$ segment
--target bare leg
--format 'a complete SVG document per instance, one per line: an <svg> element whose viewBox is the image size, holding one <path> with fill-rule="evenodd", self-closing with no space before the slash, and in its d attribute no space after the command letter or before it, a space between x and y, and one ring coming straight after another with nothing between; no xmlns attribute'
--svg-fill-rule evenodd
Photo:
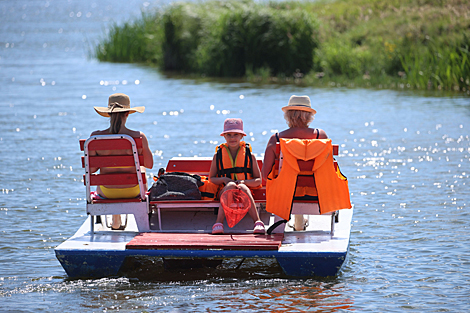
<svg viewBox="0 0 470 313"><path fill-rule="evenodd" d="M298 231L303 230L304 230L305 226L305 224L304 215L299 214L295 214L294 217L294 230Z"/></svg>
<svg viewBox="0 0 470 313"><path fill-rule="evenodd" d="M249 197L251 204L250 208L248 212L250 216L253 220L255 222L260 221L259 215L251 192L249 188L245 185L244 184L240 184L239 186L238 184L239 189L240 189Z"/></svg>
<svg viewBox="0 0 470 313"><path fill-rule="evenodd" d="M122 222L121 219L121 215L113 215L112 218L112 225L111 227L116 229L120 227Z"/></svg>
<svg viewBox="0 0 470 313"><path fill-rule="evenodd" d="M121 215L112 215L112 223L111 227L116 229L120 227L122 222L121 219ZM100 188L100 186L97 186L96 191L101 197L106 198Z"/></svg>
<svg viewBox="0 0 470 313"><path fill-rule="evenodd" d="M223 222L225 218L225 214L223 208L219 207L216 223L223 223ZM230 182L223 188L220 194L221 194L227 190L236 189L237 189L237 185L235 183L231 182Z"/></svg>

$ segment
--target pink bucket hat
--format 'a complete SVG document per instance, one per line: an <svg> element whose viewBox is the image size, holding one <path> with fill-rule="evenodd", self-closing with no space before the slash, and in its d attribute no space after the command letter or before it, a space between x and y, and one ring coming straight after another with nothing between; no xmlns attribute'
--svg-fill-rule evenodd
<svg viewBox="0 0 470 313"><path fill-rule="evenodd" d="M246 136L246 134L243 130L243 122L241 119L237 118L229 118L225 120L224 125L224 131L219 135L221 136L223 136L227 133L239 133L245 136Z"/></svg>

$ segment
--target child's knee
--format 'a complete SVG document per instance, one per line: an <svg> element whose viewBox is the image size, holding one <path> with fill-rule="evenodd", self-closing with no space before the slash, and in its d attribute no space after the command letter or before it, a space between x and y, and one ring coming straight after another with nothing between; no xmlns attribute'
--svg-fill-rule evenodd
<svg viewBox="0 0 470 313"><path fill-rule="evenodd" d="M251 195L251 191L250 191L249 187L248 187L244 184L239 184L238 187L240 189L249 195Z"/></svg>
<svg viewBox="0 0 470 313"><path fill-rule="evenodd" d="M227 183L223 189L225 192L225 190L229 190L238 188L236 183L234 182L230 182L228 183Z"/></svg>

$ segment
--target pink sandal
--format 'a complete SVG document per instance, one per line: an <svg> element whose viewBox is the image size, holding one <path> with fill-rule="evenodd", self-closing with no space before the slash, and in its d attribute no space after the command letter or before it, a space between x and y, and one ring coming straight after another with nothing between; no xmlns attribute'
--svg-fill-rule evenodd
<svg viewBox="0 0 470 313"><path fill-rule="evenodd" d="M215 235L220 234L224 234L224 228L222 223L215 223L212 228L212 234Z"/></svg>
<svg viewBox="0 0 470 313"><path fill-rule="evenodd" d="M265 234L265 226L263 222L261 221L256 221L254 225L253 234Z"/></svg>

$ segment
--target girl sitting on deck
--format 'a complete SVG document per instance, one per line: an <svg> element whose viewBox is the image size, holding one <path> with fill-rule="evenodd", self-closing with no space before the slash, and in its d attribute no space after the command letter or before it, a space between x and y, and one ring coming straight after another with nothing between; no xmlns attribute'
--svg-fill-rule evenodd
<svg viewBox="0 0 470 313"><path fill-rule="evenodd" d="M224 131L219 135L224 136L226 142L217 147L216 152L212 161L209 176L210 182L215 184L224 186L219 195L227 190L234 189L238 189L242 191L249 197L251 205L248 212L255 223L253 233L258 234L265 234L265 228L264 223L260 220L250 188L256 188L260 187L262 182L260 170L255 157L251 153L251 147L241 139L247 134L243 131L243 120L236 118L230 118L225 120L224 125ZM216 222L212 228L212 234L224 234L223 222L225 218L225 214L223 209L219 209Z"/></svg>
<svg viewBox="0 0 470 313"><path fill-rule="evenodd" d="M125 134L135 138L142 137L142 153L144 157L144 161L141 165L141 171L145 174L145 168L153 168L153 157L146 136L143 132L128 129L125 124L129 115L136 112L143 113L145 109L143 106L130 108L130 100L127 95L117 93L110 96L108 100L108 107L94 107L97 113L105 117L110 117L110 127L104 130L100 130L92 132L91 136L98 135L121 134ZM139 185L119 185L117 186L98 186L96 192L99 197L109 199L132 198L137 197L140 193ZM108 167L104 168L91 168L91 173L95 172L99 169L101 174L116 173L135 173L135 168L119 167ZM125 226L121 225L121 215L113 215L111 230L124 230ZM113 151L109 150L99 150L99 155L113 155ZM132 155L132 151L129 150L129 155Z"/></svg>

